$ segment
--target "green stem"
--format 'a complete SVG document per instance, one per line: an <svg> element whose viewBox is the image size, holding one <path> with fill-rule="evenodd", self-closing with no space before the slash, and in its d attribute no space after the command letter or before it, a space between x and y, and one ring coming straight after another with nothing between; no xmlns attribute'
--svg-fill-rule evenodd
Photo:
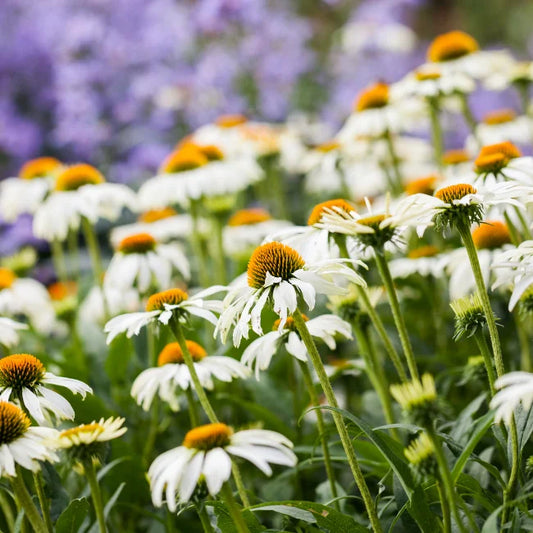
<svg viewBox="0 0 533 533"><path fill-rule="evenodd" d="M419 375L414 355L404 319L400 307L398 298L388 264L384 256L384 251L374 249L374 254L377 267L385 287L388 297L394 320L400 339L409 370L412 379L419 379Z"/></svg>
<svg viewBox="0 0 533 533"><path fill-rule="evenodd" d="M386 331L381 319L372 305L366 288L359 285L355 285L357 293L357 296L361 303L364 310L368 315L385 348L402 382L406 382L408 379L400 357L393 345ZM339 248L341 257L351 259L346 244L346 236L334 233L334 238L336 243ZM356 270L352 263L348 263L352 269Z"/></svg>
<svg viewBox="0 0 533 533"><path fill-rule="evenodd" d="M208 271L208 262L204 247L202 242L202 238L199 229L198 201L191 199L189 208L192 221L192 230L191 243L196 260L197 258L198 273L200 284L204 288L210 286L210 281Z"/></svg>
<svg viewBox="0 0 533 533"><path fill-rule="evenodd" d="M442 482L440 480L436 482L442 511L443 519L443 533L451 533L451 523L450 508L445 492Z"/></svg>
<svg viewBox="0 0 533 533"><path fill-rule="evenodd" d="M192 357L188 349L182 327L178 320L171 319L169 325L177 340L182 351L184 361L189 371L196 394L204 411L208 417L210 423L215 423L219 422L215 412L208 399L197 374ZM250 505L247 497L245 489L240 476L240 471L235 463L233 466L233 474L239 493L241 500L246 507Z"/></svg>
<svg viewBox="0 0 533 533"><path fill-rule="evenodd" d="M426 428L428 436L429 436L433 443L435 456L438 464L440 476L440 481L442 482L445 495L456 523L462 533L467 533L467 530L464 525L460 516L457 505L457 496L453 483L450 472L443 450L441 441L432 427Z"/></svg>
<svg viewBox="0 0 533 533"><path fill-rule="evenodd" d="M191 429L199 425L199 417L196 408L194 396L190 386L186 388L185 391L188 406L189 420L190 418Z"/></svg>
<svg viewBox="0 0 533 533"><path fill-rule="evenodd" d="M287 196L284 187L284 181L281 169L278 163L278 157L274 155L268 155L263 158L263 166L266 175L265 179L266 185L267 200L274 199L275 205L275 212L278 218L285 220L290 219L288 212L286 201Z"/></svg>
<svg viewBox="0 0 533 533"><path fill-rule="evenodd" d="M65 259L61 241L54 239L50 243L53 264L57 276L61 282L66 282L68 279L68 277Z"/></svg>
<svg viewBox="0 0 533 533"><path fill-rule="evenodd" d="M480 297L487 322L494 359L497 377L501 376L505 373L500 341L494 314L492 310L488 294L483 277L477 253L468 224L463 222L457 225L463 244L466 249L474 276L478 292Z"/></svg>
<svg viewBox="0 0 533 533"><path fill-rule="evenodd" d="M529 226L524 217L522 212L521 211L517 206L513 206L513 208L522 228L522 232L525 240L530 240L532 239L532 235Z"/></svg>
<svg viewBox="0 0 533 533"><path fill-rule="evenodd" d="M92 224L86 217L82 217L82 221L81 223L91 261L95 282L98 286L102 286L103 270L99 245L97 237Z"/></svg>
<svg viewBox="0 0 533 533"><path fill-rule="evenodd" d="M530 341L528 331L519 313L516 310L514 314L513 314L520 345L520 368L522 371L531 372L531 358Z"/></svg>
<svg viewBox="0 0 533 533"><path fill-rule="evenodd" d="M144 464L148 465L150 460L157 436L159 426L159 422L160 402L158 397L155 397L151 407L150 418L148 433L146 437L146 441L144 446L142 455Z"/></svg>
<svg viewBox="0 0 533 533"><path fill-rule="evenodd" d="M202 407L208 418L211 423L215 423L219 422L216 414L207 397L204 389L202 386L194 365L193 359L188 349L182 327L177 319L171 319L169 325L179 344L182 351L184 361L189 371L194 389Z"/></svg>
<svg viewBox="0 0 533 533"><path fill-rule="evenodd" d="M521 82L515 82L514 85L518 92L519 93L522 106L522 111L525 116L530 116L530 107L529 105L530 101L529 92L530 82L523 81Z"/></svg>
<svg viewBox="0 0 533 533"><path fill-rule="evenodd" d="M100 533L107 533L107 530L105 522L104 509L101 493L96 474L96 471L91 457L84 462L84 467L85 475L88 481L91 491L93 505L97 519Z"/></svg>
<svg viewBox="0 0 533 533"><path fill-rule="evenodd" d="M483 331L477 331L474 337L484 361L488 379L490 389L491 397L495 394L495 384L496 379L492 357L484 335Z"/></svg>
<svg viewBox="0 0 533 533"><path fill-rule="evenodd" d="M494 314L491 307L490 302L482 274L478 257L469 227L467 223L460 223L457 227L464 245L467 251L476 282L477 287L482 303L489 330L497 377L501 377L505 372L500 341ZM516 481L519 467L520 452L519 450L516 423L513 415L510 423L512 454L512 463L510 477L504 493L504 502L508 500ZM502 524L506 511L505 505L502 514Z"/></svg>
<svg viewBox="0 0 533 533"><path fill-rule="evenodd" d="M392 185L392 193L396 196L400 195L403 191L403 186L401 174L399 166L399 160L396 153L391 133L388 130L384 133L383 138L385 141L389 157L391 161L391 166L393 170L394 176L394 181Z"/></svg>
<svg viewBox="0 0 533 533"><path fill-rule="evenodd" d="M502 526L507 521L508 503L511 499L512 492L518 476L520 454L517 429L515 419L513 414L510 424L512 459L511 472L504 493L504 502L501 521Z"/></svg>
<svg viewBox="0 0 533 533"><path fill-rule="evenodd" d="M79 250L78 241L78 231L70 229L68 233L67 240L68 249L71 263L72 267L71 272L71 277L76 280L79 280L80 272Z"/></svg>
<svg viewBox="0 0 533 533"><path fill-rule="evenodd" d="M9 491L5 491L0 490L0 509L2 510L9 532L10 533L14 532L15 526L15 517L9 499L6 497Z"/></svg>
<svg viewBox="0 0 533 533"><path fill-rule="evenodd" d="M507 226L509 230L511 241L514 246L518 246L521 242L521 238L520 235L511 219L507 213L508 212L504 212L504 218Z"/></svg>
<svg viewBox="0 0 533 533"><path fill-rule="evenodd" d="M213 533L213 529L210 522L206 509L205 505L201 504L197 504L195 507L203 528L204 533Z"/></svg>
<svg viewBox="0 0 533 533"><path fill-rule="evenodd" d="M23 509L33 529L34 533L47 533L47 528L36 507L33 502L24 482L21 469L17 467L16 476L9 478L15 495L18 507Z"/></svg>
<svg viewBox="0 0 533 533"><path fill-rule="evenodd" d="M101 292L104 311L104 320L106 321L110 318L109 308L105 294L104 287L104 271L103 269L100 248L97 237L92 224L86 217L82 217L81 222L82 227L91 261L95 283L99 287Z"/></svg>
<svg viewBox="0 0 533 533"><path fill-rule="evenodd" d="M395 423L391 399L389 392L389 385L381 363L378 358L368 334L361 326L354 321L352 325L361 354L365 363L365 368L369 378L380 399L386 423L391 424ZM390 430L394 437L397 438L396 431Z"/></svg>
<svg viewBox="0 0 533 533"><path fill-rule="evenodd" d="M442 130L439 118L439 114L438 99L433 97L427 98L431 128L432 138L436 162L439 168L442 168L443 161L442 161L444 149Z"/></svg>
<svg viewBox="0 0 533 533"><path fill-rule="evenodd" d="M221 494L225 502L230 515L233 521L233 525L235 526L238 533L249 533L249 530L243 517L241 510L236 501L233 495L233 492L229 484L227 482L222 485Z"/></svg>
<svg viewBox="0 0 533 533"><path fill-rule="evenodd" d="M465 94L461 94L460 97L461 105L461 109L466 122L474 137L479 145L479 141L476 134L476 127L477 123L471 111L468 101L468 96Z"/></svg>
<svg viewBox="0 0 533 533"><path fill-rule="evenodd" d="M352 442L342 416L338 411L332 411L332 415L344 449L347 457L350 468L357 486L361 494L370 522L372 528L375 533L382 533L382 528L378 518L376 506L368 487L358 462ZM296 309L292 316L299 334L306 348L327 400L331 407L338 409L338 404L330 382L315 344L311 336L299 309Z"/></svg>
<svg viewBox="0 0 533 533"><path fill-rule="evenodd" d="M34 483L38 498L42 516L46 526L48 533L53 533L53 527L50 515L49 504L45 494L43 483L42 476L40 472L34 472L33 475Z"/></svg>
<svg viewBox="0 0 533 533"><path fill-rule="evenodd" d="M320 409L316 409L315 412L317 419L318 432L322 448L325 467L331 491L332 499L336 499L338 496L334 472L331 460L331 456L329 450L323 414ZM311 404L314 407L320 406L320 404L311 375L308 364L302 361L299 361L305 385L308 392ZM340 509L339 502L335 500L335 507L338 512Z"/></svg>
<svg viewBox="0 0 533 533"><path fill-rule="evenodd" d="M214 214L212 218L213 232L215 248L214 249L214 255L216 264L215 281L222 285L227 285L227 276L226 259L223 240L223 230L224 226L223 215L218 214Z"/></svg>
<svg viewBox="0 0 533 533"><path fill-rule="evenodd" d="M232 474L242 503L244 507L250 507L250 502L246 490L243 483L241 474L237 464L232 462Z"/></svg>

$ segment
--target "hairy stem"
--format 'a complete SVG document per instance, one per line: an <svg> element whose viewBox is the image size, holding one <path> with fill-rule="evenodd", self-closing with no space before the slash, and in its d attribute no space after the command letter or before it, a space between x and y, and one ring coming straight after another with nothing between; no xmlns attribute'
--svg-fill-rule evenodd
<svg viewBox="0 0 533 533"><path fill-rule="evenodd" d="M378 516L374 500L369 490L355 454L355 451L342 415L336 411L332 411L333 418L349 463L350 468L357 486L361 494L373 531L377 533L382 533L382 528ZM297 309L292 315L299 334L306 348L327 400L331 407L338 408L338 404L330 382L315 344L311 336L300 311Z"/></svg>
<svg viewBox="0 0 533 533"><path fill-rule="evenodd" d="M385 287L388 297L394 320L400 339L409 370L412 379L419 379L419 375L411 343L407 332L407 328L401 311L398 298L389 267L382 250L374 250L374 254L377 267Z"/></svg>
<svg viewBox="0 0 533 533"><path fill-rule="evenodd" d="M335 477L328 445L323 414L321 410L317 409L315 413L317 417L317 425L323 453L325 467L330 487L332 498L336 499L338 496L336 485ZM299 361L305 385L309 394L311 405L315 407L320 405L312 379L311 373L307 364L303 361ZM340 510L338 501L335 501L335 506L337 510Z"/></svg>

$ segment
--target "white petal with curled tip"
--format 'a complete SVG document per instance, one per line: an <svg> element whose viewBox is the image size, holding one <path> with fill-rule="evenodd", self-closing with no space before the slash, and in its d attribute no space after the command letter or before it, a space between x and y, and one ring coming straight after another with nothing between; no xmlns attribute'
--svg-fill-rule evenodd
<svg viewBox="0 0 533 533"><path fill-rule="evenodd" d="M42 382L44 384L49 384L61 386L67 388L73 392L79 394L80 394L84 399L87 393L92 394L93 392L92 388L88 385L81 381L76 379L58 376L48 372L44 376Z"/></svg>
<svg viewBox="0 0 533 533"><path fill-rule="evenodd" d="M271 430L251 429L249 430L244 430L236 432L231 439L233 444L240 444L244 443L253 444L261 444L271 446L277 446L282 445L291 448L293 447L292 442L282 434Z"/></svg>
<svg viewBox="0 0 533 533"><path fill-rule="evenodd" d="M228 480L231 474L232 464L231 460L227 453L221 448L215 448L206 453L202 472L205 477L206 482L210 495L215 496L219 492L224 482Z"/></svg>
<svg viewBox="0 0 533 533"><path fill-rule="evenodd" d="M71 420L74 418L75 414L73 409L71 405L64 397L57 393L51 390L44 387L38 387L37 391L40 392L39 393L50 406L53 413L59 418L65 418Z"/></svg>
<svg viewBox="0 0 533 533"><path fill-rule="evenodd" d="M109 320L104 327L104 332L109 333L106 341L108 345L117 336L122 333L126 333L128 338L138 334L143 327L151 322L157 316L162 312L158 310L153 311L130 313L120 315Z"/></svg>
<svg viewBox="0 0 533 533"><path fill-rule="evenodd" d="M258 454L255 446L243 445L232 445L226 447L227 452L247 460L250 462L268 476L272 475L272 470L267 461L266 458Z"/></svg>

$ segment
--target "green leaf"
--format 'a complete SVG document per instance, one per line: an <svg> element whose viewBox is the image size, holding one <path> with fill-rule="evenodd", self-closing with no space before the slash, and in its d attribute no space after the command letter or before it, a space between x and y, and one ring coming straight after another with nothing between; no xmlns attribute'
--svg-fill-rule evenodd
<svg viewBox="0 0 533 533"><path fill-rule="evenodd" d="M122 383L126 377L128 366L134 352L131 340L124 335L119 335L113 340L109 346L108 356L105 363L105 370L110 380L114 383Z"/></svg>
<svg viewBox="0 0 533 533"><path fill-rule="evenodd" d="M124 488L126 483L122 482L118 487L108 501L104 508L104 516L107 522L108 517L120 494ZM98 533L99 529L97 521L95 522L91 528L88 533Z"/></svg>
<svg viewBox="0 0 533 533"><path fill-rule="evenodd" d="M476 446L491 426L492 425L493 415L492 413L488 413L478 421L476 425L477 429L472 433L461 454L454 465L451 473L454 484L463 470L468 460L471 456Z"/></svg>
<svg viewBox="0 0 533 533"><path fill-rule="evenodd" d="M483 404L486 398L486 394L482 394L469 403L467 407L462 410L453 425L453 428L450 432L450 437L454 439L455 441L460 442L464 439L471 433L474 422L474 417Z"/></svg>
<svg viewBox="0 0 533 533"><path fill-rule="evenodd" d="M89 502L84 498L72 500L68 506L59 517L55 526L55 533L78 533L79 530L83 522L89 511Z"/></svg>
<svg viewBox="0 0 533 533"><path fill-rule="evenodd" d="M220 529L221 533L238 533L238 531L225 504L220 501L210 501L205 504L212 506L217 520L217 527ZM242 510L242 515L250 532L251 533L262 533L266 528L262 526L250 510Z"/></svg>
<svg viewBox="0 0 533 533"><path fill-rule="evenodd" d="M352 517L337 511L333 508L315 502L299 501L283 501L279 502L270 502L266 505L258 505L248 508L252 511L272 511L304 521L307 523L312 523L331 533L343 532L344 533L368 533L368 529L362 525L357 523Z"/></svg>
<svg viewBox="0 0 533 533"><path fill-rule="evenodd" d="M387 435L376 432L365 422L346 410L329 406L315 407L317 408L326 409L340 414L358 427L381 452L398 478L403 488L409 499L410 503L408 507L409 514L414 518L423 532L434 533L439 527L438 521L434 513L433 514L429 508L422 489L419 484L415 483L410 469L403 455L403 448L399 443Z"/></svg>

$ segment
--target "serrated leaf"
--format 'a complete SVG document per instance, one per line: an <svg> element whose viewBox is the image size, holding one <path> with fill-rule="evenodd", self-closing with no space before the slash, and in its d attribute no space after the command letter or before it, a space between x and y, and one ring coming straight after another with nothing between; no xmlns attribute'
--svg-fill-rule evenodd
<svg viewBox="0 0 533 533"><path fill-rule="evenodd" d="M78 533L79 530L83 522L89 511L89 504L86 498L81 498L70 501L70 503L60 516L56 523L55 528L55 533Z"/></svg>

